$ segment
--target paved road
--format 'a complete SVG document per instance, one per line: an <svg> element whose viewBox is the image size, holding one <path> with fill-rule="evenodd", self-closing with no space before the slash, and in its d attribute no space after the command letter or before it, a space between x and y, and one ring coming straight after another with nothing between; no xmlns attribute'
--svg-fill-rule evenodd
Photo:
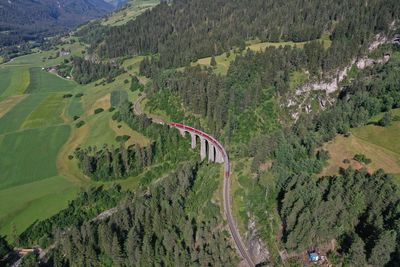
<svg viewBox="0 0 400 267"><path fill-rule="evenodd" d="M229 158L224 147L215 138L197 129L182 124L176 123L170 123L169 125L176 128L180 128L185 130L189 132L193 132L207 139L207 141L212 143L223 155L224 161L224 177L223 194L224 210L227 220L230 232L232 237L241 256L248 266L254 267L255 265L247 249L242 240L234 219L232 213L232 199L230 193L231 192L230 188L231 180L230 181L231 171ZM142 113L140 104L147 95L144 94L138 98L134 104L134 113L137 115L141 115Z"/></svg>

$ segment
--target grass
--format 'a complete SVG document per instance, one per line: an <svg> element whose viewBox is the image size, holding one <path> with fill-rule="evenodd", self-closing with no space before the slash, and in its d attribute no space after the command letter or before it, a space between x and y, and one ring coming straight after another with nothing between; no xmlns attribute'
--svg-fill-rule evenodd
<svg viewBox="0 0 400 267"><path fill-rule="evenodd" d="M325 149L329 151L331 157L328 162L328 166L323 170L322 175L332 175L336 173L340 167L346 168L351 165L355 168L366 167L370 171L374 171L382 167L386 172L394 174L400 183L400 145L398 141L400 138L400 121L394 121L391 126L385 127L377 126L372 124L357 128L352 129L350 137L338 136L332 141L325 145ZM366 166L363 165L358 162L351 160L355 154L363 154L372 160L372 163ZM377 122L384 114L380 114L371 119L371 122ZM396 115L400 115L400 108L392 111ZM343 163L344 159L350 159L350 164Z"/></svg>
<svg viewBox="0 0 400 267"><path fill-rule="evenodd" d="M20 129L21 125L23 124L25 120L36 107L45 99L47 95L43 94L33 94L35 95L30 95L21 101L17 104L0 119L0 135L6 133L15 131Z"/></svg>
<svg viewBox="0 0 400 267"><path fill-rule="evenodd" d="M30 128L34 128L47 127L51 125L63 123L63 121L61 118L61 114L63 110L66 103L66 100L62 98L62 94L49 94L46 99L31 112L22 125L21 128L25 129Z"/></svg>
<svg viewBox="0 0 400 267"><path fill-rule="evenodd" d="M291 73L290 72L289 86L290 90L294 90L298 87L302 85L307 83L309 78L307 74L303 71L295 71Z"/></svg>
<svg viewBox="0 0 400 267"><path fill-rule="evenodd" d="M67 113L72 119L74 116L78 116L80 117L84 112L81 101L81 99L77 97L72 97L70 100L68 107Z"/></svg>
<svg viewBox="0 0 400 267"><path fill-rule="evenodd" d="M246 48L245 50L249 49L256 52L263 51L269 47L274 47L295 46L299 48L303 48L309 41L305 42L262 42L259 40L252 40L247 42ZM231 49L229 58L226 53L215 56L217 64L214 68L214 72L217 74L226 75L230 65L235 59L236 57L235 51ZM210 67L211 57L205 57L207 58L202 58L192 63L192 67L198 65L203 66ZM293 83L299 82L303 82L307 78L305 73L292 73L294 79ZM315 41L322 41L324 45L325 49L329 48L332 42L327 34L325 34L320 38Z"/></svg>
<svg viewBox="0 0 400 267"><path fill-rule="evenodd" d="M20 233L36 220L44 219L53 215L66 206L68 202L74 198L78 190L76 186L71 183L63 177L56 176L50 178L6 189L0 190L0 234L4 234L8 235L11 233L12 225L15 224L18 233Z"/></svg>
<svg viewBox="0 0 400 267"><path fill-rule="evenodd" d="M39 129L31 129L10 134L4 136L0 144L0 168L2 170L0 174L0 190L50 177L57 175L56 159L59 149L67 140L70 133L70 127L67 125Z"/></svg>
<svg viewBox="0 0 400 267"><path fill-rule="evenodd" d="M224 53L215 57L217 64L214 68L214 72L218 74L225 75L226 75L229 68L231 62L235 60L236 56L233 52L231 52L229 57L227 57L227 53ZM196 62L192 63L193 66L198 65L209 67L210 67L211 57L208 57L197 60Z"/></svg>
<svg viewBox="0 0 400 267"><path fill-rule="evenodd" d="M0 94L1 96L10 85L11 81L11 76L10 72L11 68L7 68L4 67L0 68Z"/></svg>
<svg viewBox="0 0 400 267"><path fill-rule="evenodd" d="M50 92L65 92L70 91L78 86L75 82L63 79L59 77L54 74L48 73L40 68L36 67L30 69L31 78L30 83L26 91L27 93Z"/></svg>
<svg viewBox="0 0 400 267"><path fill-rule="evenodd" d="M0 119L9 111L16 105L26 97L28 95L20 95L16 96L11 96L6 98L2 101L0 101Z"/></svg>
<svg viewBox="0 0 400 267"><path fill-rule="evenodd" d="M122 25L135 18L146 11L147 10L153 7L158 4L159 4L159 0L131 0L133 1L129 1L128 6L113 13L108 17L102 20L102 24L104 25L111 26L117 26Z"/></svg>
<svg viewBox="0 0 400 267"><path fill-rule="evenodd" d="M57 65L61 63L64 59L68 59L71 56L82 56L82 52L84 49L84 45L78 42L72 43L68 43L73 39L77 39L74 37L67 38L66 43L55 48L47 51L40 51L13 59L13 61L6 64L6 66L19 66L24 65L22 66L37 67L48 67ZM63 48L71 51L71 55L67 56L57 56L57 53Z"/></svg>
<svg viewBox="0 0 400 267"><path fill-rule="evenodd" d="M125 143L126 146L131 146L129 145L137 144L141 146L146 146L150 144L150 140L140 133L131 129L127 124L123 122L117 123L116 121L110 120L109 119L109 124L110 128L114 131L115 135L122 136L122 135L126 135L130 136L130 139L126 142Z"/></svg>
<svg viewBox="0 0 400 267"><path fill-rule="evenodd" d="M129 72L133 74L138 75L139 73L140 62L146 57L144 56L134 56L136 57L129 58L124 60L122 65L126 70L127 68Z"/></svg>
<svg viewBox="0 0 400 267"><path fill-rule="evenodd" d="M4 97L23 94L29 85L30 81L30 77L29 68L26 66L19 66L11 67L2 65L4 66L0 66L0 97Z"/></svg>

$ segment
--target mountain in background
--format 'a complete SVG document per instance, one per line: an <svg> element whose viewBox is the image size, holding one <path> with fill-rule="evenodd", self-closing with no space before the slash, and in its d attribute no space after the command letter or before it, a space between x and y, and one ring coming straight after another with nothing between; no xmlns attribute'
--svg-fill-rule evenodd
<svg viewBox="0 0 400 267"><path fill-rule="evenodd" d="M0 0L0 45L11 45L19 43L23 41L33 40L69 29L89 20L106 14L122 4L122 0L29 0Z"/></svg>
<svg viewBox="0 0 400 267"><path fill-rule="evenodd" d="M114 6L115 7L119 7L126 3L126 0L103 0L106 2Z"/></svg>

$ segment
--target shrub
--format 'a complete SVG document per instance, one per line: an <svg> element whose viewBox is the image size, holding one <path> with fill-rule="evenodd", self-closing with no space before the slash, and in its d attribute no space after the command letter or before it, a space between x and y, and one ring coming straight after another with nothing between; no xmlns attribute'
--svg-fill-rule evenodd
<svg viewBox="0 0 400 267"><path fill-rule="evenodd" d="M117 136L116 139L117 142L125 142L129 140L130 138L131 137L127 135L123 135L121 136Z"/></svg>
<svg viewBox="0 0 400 267"><path fill-rule="evenodd" d="M372 160L368 158L363 154L356 154L353 159L361 163L368 164L369 164L373 161Z"/></svg>
<svg viewBox="0 0 400 267"><path fill-rule="evenodd" d="M80 121L76 124L76 128L79 128L83 126L84 124L85 126L85 121Z"/></svg>
<svg viewBox="0 0 400 267"><path fill-rule="evenodd" d="M391 123L393 119L393 116L391 112L389 111L390 112L386 112L382 118L378 121L378 125L382 126L383 127L389 126Z"/></svg>
<svg viewBox="0 0 400 267"><path fill-rule="evenodd" d="M104 109L102 108L98 108L94 110L94 114L98 114L104 111Z"/></svg>
<svg viewBox="0 0 400 267"><path fill-rule="evenodd" d="M67 94L63 95L63 98L70 98L74 95L70 94Z"/></svg>
<svg viewBox="0 0 400 267"><path fill-rule="evenodd" d="M79 119L80 117L76 115L74 116L73 117L74 122L75 121Z"/></svg>

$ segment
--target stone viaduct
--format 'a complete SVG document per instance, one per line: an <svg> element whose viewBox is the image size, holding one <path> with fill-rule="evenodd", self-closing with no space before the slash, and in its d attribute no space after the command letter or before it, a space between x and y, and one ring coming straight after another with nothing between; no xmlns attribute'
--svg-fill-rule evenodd
<svg viewBox="0 0 400 267"><path fill-rule="evenodd" d="M200 155L202 161L208 156L208 160L211 162L220 163L224 163L226 155L225 151L221 144L213 137L203 132L191 127L182 124L176 123L170 123L170 126L178 129L184 138L187 132L191 135L191 145L192 149L195 149L197 145L197 136L200 141Z"/></svg>

